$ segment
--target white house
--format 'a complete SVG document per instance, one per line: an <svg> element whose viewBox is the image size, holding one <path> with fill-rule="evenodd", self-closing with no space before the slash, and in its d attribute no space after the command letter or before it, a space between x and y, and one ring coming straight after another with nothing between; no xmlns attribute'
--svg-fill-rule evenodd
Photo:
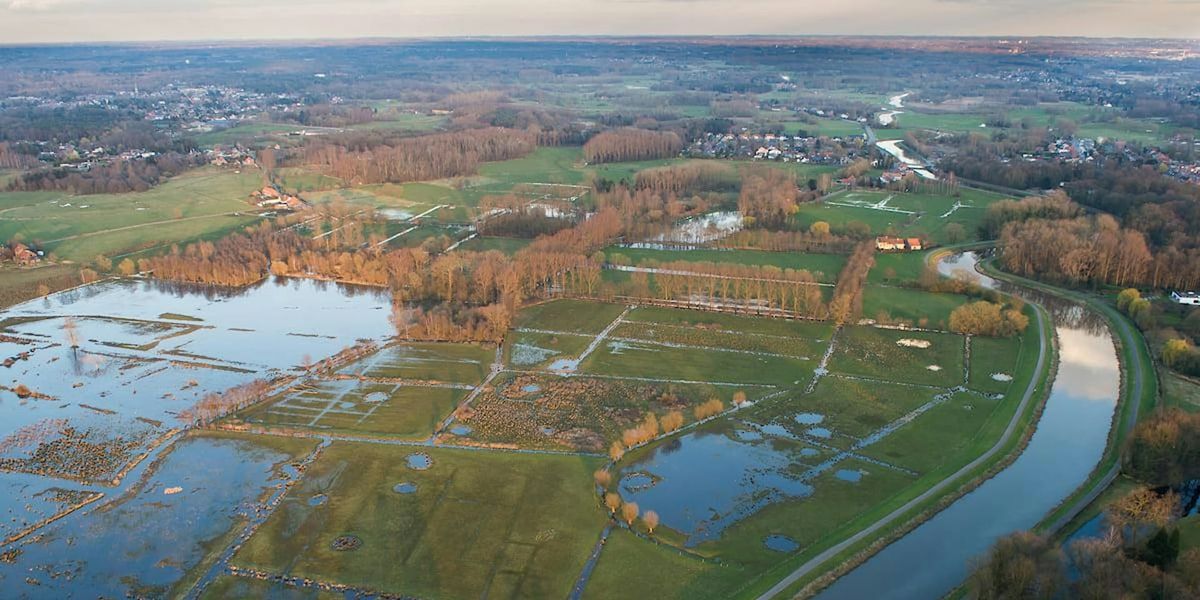
<svg viewBox="0 0 1200 600"><path fill-rule="evenodd" d="M1200 295L1195 292L1185 292L1173 291L1170 296L1171 300L1179 304L1194 305L1200 305Z"/></svg>

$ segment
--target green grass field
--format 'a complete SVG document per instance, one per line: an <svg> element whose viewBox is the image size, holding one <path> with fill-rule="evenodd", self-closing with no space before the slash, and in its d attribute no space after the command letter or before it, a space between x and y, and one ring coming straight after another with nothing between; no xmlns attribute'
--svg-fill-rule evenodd
<svg viewBox="0 0 1200 600"><path fill-rule="evenodd" d="M322 381L289 390L277 397L252 407L240 415L245 422L261 426L378 436L421 441L430 436L466 393L463 389L443 388L342 380L338 381Z"/></svg>
<svg viewBox="0 0 1200 600"><path fill-rule="evenodd" d="M764 356L709 349L667 347L649 343L608 341L588 357L580 366L581 373L660 379L748 384L791 385L811 377L816 360L773 356Z"/></svg>
<svg viewBox="0 0 1200 600"><path fill-rule="evenodd" d="M207 147L218 146L228 146L238 143L252 144L270 139L281 138L282 134L303 129L303 126L292 124L285 124L255 121L237 125L233 127L199 134L194 136L195 141L201 146Z"/></svg>
<svg viewBox="0 0 1200 600"><path fill-rule="evenodd" d="M790 430L798 434L809 426L785 417L798 411L823 415L820 426L831 430L835 434L830 443L837 446L844 446L844 436L863 438L922 405L931 401L938 392L928 388L897 383L868 382L832 376L822 378L812 394L796 396L788 402L782 402L754 411L753 420L763 423L781 422Z"/></svg>
<svg viewBox="0 0 1200 600"><path fill-rule="evenodd" d="M505 343L505 364L515 369L544 368L557 359L578 357L593 339L592 335L582 334L556 334L525 331L511 333L509 343Z"/></svg>
<svg viewBox="0 0 1200 600"><path fill-rule="evenodd" d="M863 376L892 381L903 381L945 387L960 385L964 379L964 344L962 336L952 334L881 329L873 327L856 326L843 328L836 342L836 349L829 363L830 370L836 373ZM903 344L908 339L922 344L927 342L929 347L912 347Z"/></svg>
<svg viewBox="0 0 1200 600"><path fill-rule="evenodd" d="M467 251L485 252L488 251L499 251L507 255L513 255L530 244L531 240L516 238L486 237L477 237L458 247L462 250Z"/></svg>
<svg viewBox="0 0 1200 600"><path fill-rule="evenodd" d="M1001 403L997 401L984 399L972 394L959 393L952 396L945 402L934 407L920 417L917 426L903 428L865 450L864 455L923 473L932 471L949 460L954 460L961 449L976 437L977 433Z"/></svg>
<svg viewBox="0 0 1200 600"><path fill-rule="evenodd" d="M623 305L572 300L554 300L525 308L518 315L515 322L516 327L597 335L626 309Z"/></svg>
<svg viewBox="0 0 1200 600"><path fill-rule="evenodd" d="M879 139L902 139L907 130L924 130L991 135L998 132L1019 131L1023 120L1035 128L1054 127L1059 119L1069 119L1079 126L1076 135L1080 137L1113 139L1146 143L1164 143L1179 132L1187 130L1167 122L1150 119L1122 117L1117 109L1108 109L1071 102L1055 102L1026 107L1004 106L958 112L928 112L921 108L906 108L904 113L896 116L896 129L878 129ZM1012 123L1012 128L982 127L995 115L1005 115Z"/></svg>
<svg viewBox="0 0 1200 600"><path fill-rule="evenodd" d="M833 330L832 324L824 322L762 318L670 308L642 306L631 311L625 318L626 321L643 323L672 325L706 329L713 329L736 333L762 334L792 337L818 341L828 340Z"/></svg>
<svg viewBox="0 0 1200 600"><path fill-rule="evenodd" d="M262 185L261 174L256 171L236 172L205 167L179 175L146 192L137 193L76 196L58 192L0 192L0 239L10 239L18 234L31 241L38 242L61 258L88 262L98 254L112 255L162 243L189 241L210 234L226 232L257 220L248 201L249 194Z"/></svg>
<svg viewBox="0 0 1200 600"><path fill-rule="evenodd" d="M706 327L684 326L643 322L624 322L612 332L611 337L681 345L694 346L776 354L788 356L814 358L822 355L826 346L824 342L790 336L755 334L739 331L718 330Z"/></svg>
<svg viewBox="0 0 1200 600"><path fill-rule="evenodd" d="M1189 412L1200 412L1200 385L1186 379L1164 369L1162 373L1163 393L1163 401L1166 406L1178 407Z"/></svg>
<svg viewBox="0 0 1200 600"><path fill-rule="evenodd" d="M1006 197L999 194L962 187L957 196L916 193L856 190L833 193L824 202L802 204L799 211L793 219L794 227L805 230L818 220L828 222L836 232L842 230L850 223L856 221L868 225L873 235L890 234L917 236L942 244L976 239L987 206ZM958 224L962 229L963 238L956 240L945 230L950 224ZM871 207L885 200L887 208L899 209L908 213L882 210Z"/></svg>
<svg viewBox="0 0 1200 600"><path fill-rule="evenodd" d="M1007 393L1011 386L1011 380L1005 381L1006 376L1011 378L1024 350L1021 338L999 338L980 336L974 336L971 340L971 358L968 377L968 386L972 389L992 393Z"/></svg>
<svg viewBox="0 0 1200 600"><path fill-rule="evenodd" d="M253 537L237 552L233 564L417 597L455 598L478 597L531 598L566 597L602 527L603 517L594 504L591 474L600 461L572 456L535 456L501 453L334 442L305 472L305 477ZM361 539L361 547L352 551L334 551L330 544L345 534ZM422 453L433 461L427 470L410 469L406 458L415 453ZM402 482L416 485L413 494L397 493L393 488ZM328 500L314 507L309 499L320 494Z"/></svg>
<svg viewBox="0 0 1200 600"><path fill-rule="evenodd" d="M869 284L895 284L903 282L914 282L918 280L925 267L925 255L921 252L906 252L902 253L875 253L875 265L869 273L867 280Z"/></svg>
<svg viewBox="0 0 1200 600"><path fill-rule="evenodd" d="M924 328L947 330L951 311L968 302L969 298L960 295L928 292L917 289L868 285L864 290L863 309L864 317L882 322L893 322L898 320Z"/></svg>

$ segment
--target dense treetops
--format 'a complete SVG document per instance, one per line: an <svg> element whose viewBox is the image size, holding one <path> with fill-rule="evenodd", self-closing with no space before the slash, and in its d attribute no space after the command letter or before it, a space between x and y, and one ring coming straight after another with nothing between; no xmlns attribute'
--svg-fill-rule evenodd
<svg viewBox="0 0 1200 600"><path fill-rule="evenodd" d="M303 148L297 160L316 167L332 176L354 184L389 183L430 180L474 174L481 163L522 157L534 151L537 136L526 132L497 128L485 128L413 137L393 132L358 133L314 139Z"/></svg>
<svg viewBox="0 0 1200 600"><path fill-rule="evenodd" d="M590 139L583 147L584 159L590 163L600 163L647 160L666 158L677 156L684 146L681 138L673 132L663 132L632 128L621 128L600 133Z"/></svg>

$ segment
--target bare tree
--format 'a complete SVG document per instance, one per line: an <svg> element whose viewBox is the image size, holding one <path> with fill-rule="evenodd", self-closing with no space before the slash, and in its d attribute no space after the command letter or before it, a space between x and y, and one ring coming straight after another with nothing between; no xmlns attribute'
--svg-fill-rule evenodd
<svg viewBox="0 0 1200 600"><path fill-rule="evenodd" d="M622 500L618 494L610 492L604 495L604 500L606 507L610 510L610 514L615 514L617 509L621 506Z"/></svg>
<svg viewBox="0 0 1200 600"><path fill-rule="evenodd" d="M657 512L652 510L648 510L642 515L642 519L649 533L652 534L659 524L660 520Z"/></svg>
<svg viewBox="0 0 1200 600"><path fill-rule="evenodd" d="M612 473L606 469L599 469L594 472L594 481L597 487L604 489L608 488L612 481Z"/></svg>
<svg viewBox="0 0 1200 600"><path fill-rule="evenodd" d="M615 462L620 460L623 456L625 451L624 445L619 441L615 441L610 445L609 452L609 456L611 460Z"/></svg>
<svg viewBox="0 0 1200 600"><path fill-rule="evenodd" d="M73 349L77 349L79 346L79 340L76 320L72 317L66 317L63 322L62 327L68 345Z"/></svg>
<svg viewBox="0 0 1200 600"><path fill-rule="evenodd" d="M630 527L637 518L639 514L639 508L637 504L632 502L626 502L621 507L621 513L623 519Z"/></svg>
<svg viewBox="0 0 1200 600"><path fill-rule="evenodd" d="M970 597L979 600L997 600L1015 598L1037 600L1055 598L1065 584L1064 556L1057 544L1030 532L1017 532L999 540L982 560L974 566L968 580Z"/></svg>

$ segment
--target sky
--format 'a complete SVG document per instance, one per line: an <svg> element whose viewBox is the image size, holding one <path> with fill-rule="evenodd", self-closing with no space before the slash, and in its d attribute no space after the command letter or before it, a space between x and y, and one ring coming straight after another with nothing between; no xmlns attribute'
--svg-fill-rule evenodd
<svg viewBox="0 0 1200 600"><path fill-rule="evenodd" d="M0 44L99 41L190 41L194 40L573 35L809 35L954 35L1134 37L1200 38L1200 0L431 0L0 0Z"/></svg>

